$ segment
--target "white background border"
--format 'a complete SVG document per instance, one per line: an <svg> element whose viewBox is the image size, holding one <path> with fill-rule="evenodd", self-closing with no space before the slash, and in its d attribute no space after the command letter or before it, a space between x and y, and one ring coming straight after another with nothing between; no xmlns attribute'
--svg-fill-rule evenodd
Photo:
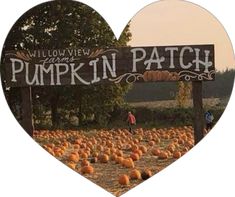
<svg viewBox="0 0 235 197"><path fill-rule="evenodd" d="M20 196L25 197L39 197L46 196L58 197L87 196L104 197L112 195L100 188L65 166L47 153L28 136L18 124L11 113L6 102L1 87L0 90L0 196L5 197L16 197ZM232 96L223 116L209 135L196 147L183 157L152 178L135 188L126 193L124 196L143 196L180 197L217 196L234 197L235 167L234 153L235 147L235 131L233 125L235 114L235 96L234 90ZM81 0L97 10L107 21L114 31L116 36L120 35L127 22L142 8L154 0L143 0L139 1L135 0ZM43 2L40 0L9 0L0 2L0 48L2 48L5 39L10 29L17 19L26 11L32 7ZM235 44L235 31L234 22L235 14L233 0L213 1L215 0L192 0L191 2L195 3L205 8L215 15L224 26L234 46Z"/></svg>

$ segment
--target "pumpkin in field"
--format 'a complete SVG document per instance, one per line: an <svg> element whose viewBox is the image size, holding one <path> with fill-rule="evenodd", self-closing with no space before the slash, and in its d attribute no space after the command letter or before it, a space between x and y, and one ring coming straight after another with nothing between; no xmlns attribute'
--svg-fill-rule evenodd
<svg viewBox="0 0 235 197"><path fill-rule="evenodd" d="M159 155L161 151L159 148L156 147L152 149L151 152L154 156L159 156Z"/></svg>
<svg viewBox="0 0 235 197"><path fill-rule="evenodd" d="M80 158L87 159L88 158L88 154L86 152L82 152L80 156L82 157Z"/></svg>
<svg viewBox="0 0 235 197"><path fill-rule="evenodd" d="M193 140L188 140L186 143L186 144L190 150L194 145L194 144Z"/></svg>
<svg viewBox="0 0 235 197"><path fill-rule="evenodd" d="M66 141L67 142L63 142L62 145L63 146L66 148L68 148L70 144L70 143Z"/></svg>
<svg viewBox="0 0 235 197"><path fill-rule="evenodd" d="M79 155L74 153L72 153L68 156L68 160L74 162L78 162L79 160Z"/></svg>
<svg viewBox="0 0 235 197"><path fill-rule="evenodd" d="M98 159L97 157L93 157L90 159L90 163L97 163Z"/></svg>
<svg viewBox="0 0 235 197"><path fill-rule="evenodd" d="M100 154L98 158L98 160L102 163L107 163L109 160L109 156L106 154Z"/></svg>
<svg viewBox="0 0 235 197"><path fill-rule="evenodd" d="M81 143L80 146L82 148L86 148L88 146L84 143Z"/></svg>
<svg viewBox="0 0 235 197"><path fill-rule="evenodd" d="M185 143L183 139L181 137L178 141L179 144L182 145Z"/></svg>
<svg viewBox="0 0 235 197"><path fill-rule="evenodd" d="M138 144L139 142L139 140L137 139L135 139L133 140L134 144Z"/></svg>
<svg viewBox="0 0 235 197"><path fill-rule="evenodd" d="M175 151L173 154L173 158L176 158L177 159L181 157L181 152L179 151Z"/></svg>
<svg viewBox="0 0 235 197"><path fill-rule="evenodd" d="M104 154L110 155L111 153L111 152L110 148L108 148L104 150Z"/></svg>
<svg viewBox="0 0 235 197"><path fill-rule="evenodd" d="M123 152L121 150L117 150L116 153L117 156L123 157Z"/></svg>
<svg viewBox="0 0 235 197"><path fill-rule="evenodd" d="M140 158L143 154L141 150L139 149L132 152L135 153L139 155Z"/></svg>
<svg viewBox="0 0 235 197"><path fill-rule="evenodd" d="M123 166L129 168L134 168L134 163L132 159L130 158L126 158L128 159L124 159L122 163Z"/></svg>
<svg viewBox="0 0 235 197"><path fill-rule="evenodd" d="M153 141L149 141L149 145L152 146L156 145L155 144L155 142Z"/></svg>
<svg viewBox="0 0 235 197"><path fill-rule="evenodd" d="M152 174L151 170L147 169L146 169L142 171L141 174L141 178L144 180L146 180L152 176Z"/></svg>
<svg viewBox="0 0 235 197"><path fill-rule="evenodd" d="M64 153L65 151L58 147L55 147L54 150L54 152L53 152L56 157L61 157ZM50 150L47 151L50 152ZM52 151L51 150L51 152L52 152Z"/></svg>
<svg viewBox="0 0 235 197"><path fill-rule="evenodd" d="M124 160L124 158L120 156L117 156L116 161L115 159L116 163L121 164L122 164L123 160Z"/></svg>
<svg viewBox="0 0 235 197"><path fill-rule="evenodd" d="M175 150L175 148L174 144L170 144L167 148L167 150L171 152L172 154Z"/></svg>
<svg viewBox="0 0 235 197"><path fill-rule="evenodd" d="M162 137L167 140L170 139L170 135L166 134Z"/></svg>
<svg viewBox="0 0 235 197"><path fill-rule="evenodd" d="M141 179L141 174L139 170L135 169L131 171L130 174L130 178L133 179Z"/></svg>
<svg viewBox="0 0 235 197"><path fill-rule="evenodd" d="M160 138L157 136L155 137L153 138L155 139L153 139L156 144L157 142L157 144L161 142Z"/></svg>
<svg viewBox="0 0 235 197"><path fill-rule="evenodd" d="M93 152L92 155L94 157L98 157L99 153L98 155L98 152Z"/></svg>
<svg viewBox="0 0 235 197"><path fill-rule="evenodd" d="M113 148L114 146L114 144L109 140L108 142L107 140L107 145L109 148Z"/></svg>
<svg viewBox="0 0 235 197"><path fill-rule="evenodd" d="M90 166L83 166L81 169L81 173L84 174L93 174L94 172L94 168L93 167L89 165Z"/></svg>
<svg viewBox="0 0 235 197"><path fill-rule="evenodd" d="M110 155L110 160L112 161L116 161L116 160L118 156L114 153Z"/></svg>
<svg viewBox="0 0 235 197"><path fill-rule="evenodd" d="M111 148L111 154L114 154L115 153L116 155L117 149L115 148Z"/></svg>
<svg viewBox="0 0 235 197"><path fill-rule="evenodd" d="M146 153L147 151L147 150L146 146L142 145L138 147L140 148L139 149L143 152L141 153Z"/></svg>
<svg viewBox="0 0 235 197"><path fill-rule="evenodd" d="M56 156L56 153L49 147L45 149L52 155L58 157L59 157L63 155L59 152Z"/></svg>
<svg viewBox="0 0 235 197"><path fill-rule="evenodd" d="M165 151L161 151L158 156L159 159L167 159L168 157L168 153Z"/></svg>
<svg viewBox="0 0 235 197"><path fill-rule="evenodd" d="M142 141L143 139L144 138L140 135L137 136L138 141Z"/></svg>
<svg viewBox="0 0 235 197"><path fill-rule="evenodd" d="M124 174L125 175L121 175L118 180L119 184L124 185L129 185L130 181L129 182L129 177L128 176Z"/></svg>
<svg viewBox="0 0 235 197"><path fill-rule="evenodd" d="M102 145L98 145L97 148L97 150L101 151L105 150L104 149Z"/></svg>
<svg viewBox="0 0 235 197"><path fill-rule="evenodd" d="M134 144L131 148L132 151L134 152L134 151L139 149L138 145Z"/></svg>
<svg viewBox="0 0 235 197"><path fill-rule="evenodd" d="M80 145L78 144L76 144L72 147L76 150L77 148L77 151L80 147Z"/></svg>
<svg viewBox="0 0 235 197"><path fill-rule="evenodd" d="M126 144L125 149L127 150L131 150L132 146L131 144Z"/></svg>
<svg viewBox="0 0 235 197"><path fill-rule="evenodd" d="M69 167L74 170L76 169L76 163L72 162L68 162L67 165Z"/></svg>
<svg viewBox="0 0 235 197"><path fill-rule="evenodd" d="M136 161L140 159L140 156L136 153L131 153L130 158L134 161Z"/></svg>
<svg viewBox="0 0 235 197"><path fill-rule="evenodd" d="M81 165L82 167L85 166L89 166L90 164L90 162L88 160L84 159L81 161Z"/></svg>

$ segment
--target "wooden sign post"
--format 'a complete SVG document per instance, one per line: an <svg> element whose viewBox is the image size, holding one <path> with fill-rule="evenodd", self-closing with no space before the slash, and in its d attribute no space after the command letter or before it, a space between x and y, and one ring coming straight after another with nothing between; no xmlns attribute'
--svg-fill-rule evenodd
<svg viewBox="0 0 235 197"><path fill-rule="evenodd" d="M215 76L214 55L214 45L189 45L167 46L135 47L129 47L93 49L86 48L64 49L16 51L7 51L5 54L6 60L5 64L6 82L8 87L22 87L22 104L24 120L23 121L23 126L27 132L31 135L33 127L32 120L31 99L29 86L51 86L74 85L84 85L88 86L103 83L119 83L150 82L173 81L192 81L193 83L194 123L195 144L203 138L203 121L202 92L202 81L213 81Z"/></svg>
<svg viewBox="0 0 235 197"><path fill-rule="evenodd" d="M22 104L21 102L22 110L22 121L21 125L30 136L33 136L33 130L34 130L32 114L32 102L31 91L31 87L21 87L21 96Z"/></svg>
<svg viewBox="0 0 235 197"><path fill-rule="evenodd" d="M196 144L203 138L204 124L204 114L203 110L202 93L202 82L198 81L194 81L193 83L192 81L192 88L193 104L194 120L193 118L194 136L194 143Z"/></svg>

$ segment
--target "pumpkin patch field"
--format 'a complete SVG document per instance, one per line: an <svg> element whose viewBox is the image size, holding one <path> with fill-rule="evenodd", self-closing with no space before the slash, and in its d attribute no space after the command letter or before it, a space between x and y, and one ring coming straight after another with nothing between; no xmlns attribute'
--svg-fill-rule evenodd
<svg viewBox="0 0 235 197"><path fill-rule="evenodd" d="M103 129L98 130L94 129L89 131L81 130L56 130L52 131L46 130L34 131L34 139L48 152L66 165L86 178L110 192L116 196L119 196L139 184L146 180L166 167L179 158L192 148L194 144L193 135L193 128L190 126L184 126L182 127L175 127L159 129L154 128L150 129L139 128L135 129L135 134L130 134L127 129L113 129L109 130Z"/></svg>

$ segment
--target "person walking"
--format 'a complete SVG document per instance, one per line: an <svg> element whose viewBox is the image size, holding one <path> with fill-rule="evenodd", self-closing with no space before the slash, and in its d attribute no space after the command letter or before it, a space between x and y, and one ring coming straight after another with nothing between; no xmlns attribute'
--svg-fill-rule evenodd
<svg viewBox="0 0 235 197"><path fill-rule="evenodd" d="M133 127L135 124L136 126L136 119L134 115L130 112L128 112L128 116L127 120L129 128L129 132L133 134L134 134Z"/></svg>
<svg viewBox="0 0 235 197"><path fill-rule="evenodd" d="M205 114L206 126L206 131L207 133L211 130L213 126L213 122L214 118L212 113L210 113L212 112L208 110Z"/></svg>

